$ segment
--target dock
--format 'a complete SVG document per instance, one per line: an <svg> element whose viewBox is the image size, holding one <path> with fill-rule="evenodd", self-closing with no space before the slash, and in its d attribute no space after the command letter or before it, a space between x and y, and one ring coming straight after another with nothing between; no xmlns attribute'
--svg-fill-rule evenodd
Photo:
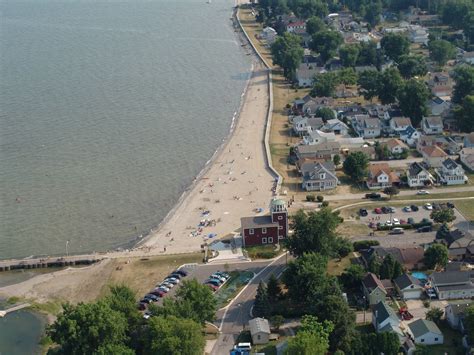
<svg viewBox="0 0 474 355"><path fill-rule="evenodd" d="M4 310L0 310L0 318L4 317L9 313L22 309L30 307L32 305L29 303L21 303L23 304L16 305L8 309Z"/></svg>
<svg viewBox="0 0 474 355"><path fill-rule="evenodd" d="M90 255L79 255L77 256L55 257L33 258L29 259L1 260L0 263L0 272L5 271L17 270L24 269L36 269L40 268L61 267L69 266L90 265L98 262L104 259L102 257Z"/></svg>

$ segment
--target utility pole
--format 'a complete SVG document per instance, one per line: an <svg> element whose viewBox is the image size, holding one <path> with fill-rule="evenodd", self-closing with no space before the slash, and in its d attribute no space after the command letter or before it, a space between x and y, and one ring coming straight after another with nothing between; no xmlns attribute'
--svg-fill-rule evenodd
<svg viewBox="0 0 474 355"><path fill-rule="evenodd" d="M68 258L69 255L68 250L69 240L67 240L66 243L66 255Z"/></svg>

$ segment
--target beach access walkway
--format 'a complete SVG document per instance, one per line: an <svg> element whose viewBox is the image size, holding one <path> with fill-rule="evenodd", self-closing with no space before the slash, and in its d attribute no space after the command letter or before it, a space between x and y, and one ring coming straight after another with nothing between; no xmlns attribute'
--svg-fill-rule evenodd
<svg viewBox="0 0 474 355"><path fill-rule="evenodd" d="M0 310L0 318L4 317L9 313L22 309L30 307L32 305L29 303L21 303L23 304L19 304L5 310Z"/></svg>

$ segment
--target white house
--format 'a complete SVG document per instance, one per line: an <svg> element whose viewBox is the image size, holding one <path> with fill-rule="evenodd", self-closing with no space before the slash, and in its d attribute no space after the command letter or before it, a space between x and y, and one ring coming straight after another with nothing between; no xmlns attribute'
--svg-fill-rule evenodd
<svg viewBox="0 0 474 355"><path fill-rule="evenodd" d="M423 291L423 287L421 285L419 280L410 275L405 273L394 280L395 287L400 296L405 300L414 299L420 299Z"/></svg>
<svg viewBox="0 0 474 355"><path fill-rule="evenodd" d="M464 169L451 158L446 158L442 163L441 167L437 171L440 178L441 182L447 185L453 185L464 184L467 179L464 172Z"/></svg>
<svg viewBox="0 0 474 355"><path fill-rule="evenodd" d="M372 118L367 115L362 114L358 114L353 117L352 122L353 127L360 137L367 138L375 138L380 136L381 132L381 121L377 118Z"/></svg>
<svg viewBox="0 0 474 355"><path fill-rule="evenodd" d="M310 131L307 135L303 137L303 144L309 145L313 145L322 143L330 141L335 141L335 134L332 132L325 132L318 130L313 130L315 131Z"/></svg>
<svg viewBox="0 0 474 355"><path fill-rule="evenodd" d="M463 57L464 62L469 64L474 65L474 51L472 52L464 52Z"/></svg>
<svg viewBox="0 0 474 355"><path fill-rule="evenodd" d="M429 35L427 29L421 26L417 25L410 25L407 32L408 36L408 39L413 43L423 44L427 45L429 40Z"/></svg>
<svg viewBox="0 0 474 355"><path fill-rule="evenodd" d="M405 129L405 130L400 132L400 139L404 142L411 147L415 146L417 142L421 135L421 132L417 130L411 126L410 126Z"/></svg>
<svg viewBox="0 0 474 355"><path fill-rule="evenodd" d="M260 318L254 318L249 321L249 326L253 344L266 344L269 342L269 338L271 333L268 319Z"/></svg>
<svg viewBox="0 0 474 355"><path fill-rule="evenodd" d="M286 31L290 33L294 33L300 31L306 31L306 25L305 21L297 21L289 23L288 23L286 27Z"/></svg>
<svg viewBox="0 0 474 355"><path fill-rule="evenodd" d="M409 118L407 117L393 117L390 121L390 128L394 133L399 134L399 135L409 127L411 126L411 122Z"/></svg>
<svg viewBox="0 0 474 355"><path fill-rule="evenodd" d="M472 148L463 148L460 152L460 160L466 167L472 171L474 171L474 148L470 147Z"/></svg>
<svg viewBox="0 0 474 355"><path fill-rule="evenodd" d="M301 136L305 135L314 130L320 129L324 125L324 121L319 117L312 117L295 116L291 120L293 126L293 130L296 135Z"/></svg>
<svg viewBox="0 0 474 355"><path fill-rule="evenodd" d="M337 119L332 119L328 120L324 126L320 129L326 132L332 132L336 135L347 135L349 130L346 124L338 119L336 118Z"/></svg>
<svg viewBox="0 0 474 355"><path fill-rule="evenodd" d="M400 320L394 310L384 301L381 301L375 305L373 309L372 323L377 332L380 332L384 328L389 325L393 327L399 327L400 323Z"/></svg>
<svg viewBox="0 0 474 355"><path fill-rule="evenodd" d="M319 74L326 72L325 67L320 67L313 63L302 63L296 71L295 75L298 82L298 87L311 87L314 81L314 77Z"/></svg>
<svg viewBox="0 0 474 355"><path fill-rule="evenodd" d="M421 148L420 151L423 157L423 162L429 167L437 168L442 166L443 162L448 156L441 148L436 145L431 145L433 146L426 146Z"/></svg>
<svg viewBox="0 0 474 355"><path fill-rule="evenodd" d="M443 132L443 125L442 118L438 116L431 116L427 117L423 117L421 124L422 129L424 133L428 135L435 134L439 134Z"/></svg>
<svg viewBox="0 0 474 355"><path fill-rule="evenodd" d="M454 302L448 304L445 308L445 315L449 325L454 329L461 330L459 331L464 332L465 327L463 321L465 316L465 312L469 307L473 305L473 303L462 301Z"/></svg>
<svg viewBox="0 0 474 355"><path fill-rule="evenodd" d="M386 146L387 146L391 153L394 154L399 154L403 153L403 151L408 149L408 148L403 142L398 139L390 139L384 143L382 144Z"/></svg>
<svg viewBox="0 0 474 355"><path fill-rule="evenodd" d="M271 44L275 41L277 34L276 30L271 27L267 27L262 30L261 37L264 40L269 44Z"/></svg>
<svg viewBox="0 0 474 355"><path fill-rule="evenodd" d="M409 167L407 171L407 182L410 187L420 187L425 186L433 182L433 177L419 162L413 162Z"/></svg>
<svg viewBox="0 0 474 355"><path fill-rule="evenodd" d="M443 344L444 340L443 334L435 323L431 321L423 319L419 319L409 324L408 325L408 329L412 336L415 343L416 344L430 345Z"/></svg>
<svg viewBox="0 0 474 355"><path fill-rule="evenodd" d="M332 160L324 163L312 163L304 164L301 168L302 178L303 176L302 188L307 191L321 191L328 190L336 188L339 181L335 173L335 168Z"/></svg>
<svg viewBox="0 0 474 355"><path fill-rule="evenodd" d="M398 183L400 181L398 176L392 172L388 164L386 163L373 163L369 164L368 171L369 169L368 177L366 182L368 189L378 189L390 186L394 183Z"/></svg>
<svg viewBox="0 0 474 355"><path fill-rule="evenodd" d="M437 116L444 116L450 112L450 110L451 104L449 100L437 96L428 101L427 105L432 115Z"/></svg>

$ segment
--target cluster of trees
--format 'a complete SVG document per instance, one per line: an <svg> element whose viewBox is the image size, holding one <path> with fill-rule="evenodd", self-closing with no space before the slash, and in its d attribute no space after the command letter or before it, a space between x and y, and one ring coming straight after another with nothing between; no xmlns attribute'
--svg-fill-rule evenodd
<svg viewBox="0 0 474 355"><path fill-rule="evenodd" d="M382 261L381 261L376 257L371 258L369 262L368 269L371 272L377 275L381 279L388 279L392 280L403 274L403 267L390 253L384 257Z"/></svg>
<svg viewBox="0 0 474 355"><path fill-rule="evenodd" d="M456 118L460 129L465 132L470 132L474 131L474 120L471 118L474 117L474 67L465 65L467 66L461 66L455 69L454 74L454 78L456 83L453 91L452 102L456 104L454 111L454 115Z"/></svg>
<svg viewBox="0 0 474 355"><path fill-rule="evenodd" d="M344 67L367 66L372 65L380 68L382 61L382 55L381 51L377 50L377 46L375 42L371 41L369 42L363 42L356 44L344 45L339 48L339 56Z"/></svg>
<svg viewBox="0 0 474 355"><path fill-rule="evenodd" d="M271 45L271 49L272 59L274 63L278 65L282 68L284 72L284 76L288 79L292 79L294 77L296 70L302 62L304 51L300 44L300 38L296 35L289 33L285 32L282 36L278 36L274 43Z"/></svg>
<svg viewBox="0 0 474 355"><path fill-rule="evenodd" d="M177 292L177 298L174 302L169 300L161 307L150 305L151 314L162 316L149 318L146 322L136 307L135 293L125 286L113 286L109 295L94 303L80 303L76 305L65 304L62 312L54 323L48 328L47 333L50 338L57 346L49 352L56 354L95 354L99 355L114 354L132 355L145 353L176 354L202 354L205 342L202 332L202 323L212 320L215 314L216 306L215 299L209 289L195 280L183 282L182 286Z"/></svg>
<svg viewBox="0 0 474 355"><path fill-rule="evenodd" d="M270 318L271 315L279 315L278 301L282 299L281 284L272 273L266 285L261 281L257 289L256 296L254 304L253 313L254 315L259 317Z"/></svg>
<svg viewBox="0 0 474 355"><path fill-rule="evenodd" d="M344 69L336 71L319 74L315 76L312 91L311 89L310 95L314 97L332 97L335 93L336 86L340 84L349 85L353 85L357 84L357 73L351 68L344 68Z"/></svg>
<svg viewBox="0 0 474 355"><path fill-rule="evenodd" d="M346 175L350 177L353 182L359 183L363 181L368 175L368 170L369 158L366 153L360 152L353 152L348 155L343 164L343 170Z"/></svg>
<svg viewBox="0 0 474 355"><path fill-rule="evenodd" d="M462 29L467 40L470 45L474 44L474 3L470 0L452 0L443 4L445 5L440 7L440 11L441 17L444 23L456 29Z"/></svg>
<svg viewBox="0 0 474 355"><path fill-rule="evenodd" d="M448 261L448 250L446 246L442 244L435 243L426 250L424 254L424 263L428 269L436 269L439 267L444 268Z"/></svg>

